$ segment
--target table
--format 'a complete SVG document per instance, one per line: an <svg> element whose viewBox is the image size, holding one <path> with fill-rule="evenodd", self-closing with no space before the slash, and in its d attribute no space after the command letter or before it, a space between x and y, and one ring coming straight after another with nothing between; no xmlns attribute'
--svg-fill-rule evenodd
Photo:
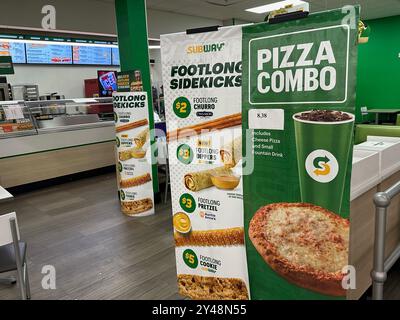
<svg viewBox="0 0 400 320"><path fill-rule="evenodd" d="M0 203L1 203L12 200L14 199L13 195L7 191L7 190L0 186ZM16 278L14 276L10 276L12 277L0 278L0 284L6 284L8 285L13 284L16 282ZM2 212L2 210L0 210L0 215L4 214L6 212Z"/></svg>
<svg viewBox="0 0 400 320"><path fill-rule="evenodd" d="M0 186L0 203L3 202L10 200L14 199L13 198L13 195L7 191L7 190Z"/></svg>
<svg viewBox="0 0 400 320"><path fill-rule="evenodd" d="M375 124L379 124L379 114L396 114L400 113L400 109L367 109L368 113L375 113Z"/></svg>

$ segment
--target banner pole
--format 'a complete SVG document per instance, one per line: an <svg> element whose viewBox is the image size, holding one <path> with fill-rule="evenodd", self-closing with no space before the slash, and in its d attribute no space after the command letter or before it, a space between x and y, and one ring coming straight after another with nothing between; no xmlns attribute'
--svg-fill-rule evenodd
<svg viewBox="0 0 400 320"><path fill-rule="evenodd" d="M119 51L120 55L121 71L137 70L141 71L143 86L143 90L147 92L148 109L148 113L150 129L150 137L152 156L152 168L153 186L154 192L158 192L158 187L157 166L155 154L156 148L154 133L154 122L151 79L150 72L148 40L146 4L146 0L115 0L115 5Z"/></svg>

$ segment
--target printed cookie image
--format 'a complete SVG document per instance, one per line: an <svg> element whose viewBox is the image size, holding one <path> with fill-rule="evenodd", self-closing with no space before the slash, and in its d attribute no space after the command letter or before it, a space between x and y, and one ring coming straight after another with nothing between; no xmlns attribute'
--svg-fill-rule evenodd
<svg viewBox="0 0 400 320"><path fill-rule="evenodd" d="M321 207L306 203L275 203L260 208L251 219L249 227L249 237L258 252L269 266L282 277L298 286L324 294L334 296L345 296L346 292L342 287L341 282L343 278L342 268L348 264L349 226L349 221Z"/></svg>
<svg viewBox="0 0 400 320"><path fill-rule="evenodd" d="M121 208L122 212L128 215L133 215L141 213L149 210L153 208L153 202L151 198L144 198L146 199L142 199L133 201L125 201L121 202Z"/></svg>
<svg viewBox="0 0 400 320"><path fill-rule="evenodd" d="M120 187L122 188L126 188L138 186L146 183L150 181L151 181L151 177L149 173L147 173L142 175L126 179L121 179L120 182Z"/></svg>
<svg viewBox="0 0 400 320"><path fill-rule="evenodd" d="M233 173L231 169L224 167L216 167L218 168L211 169L195 172L185 174L184 179L184 183L186 188L192 191L199 191L206 188L212 187L214 185L211 177L224 176L233 176Z"/></svg>
<svg viewBox="0 0 400 320"><path fill-rule="evenodd" d="M236 278L230 278L210 277L182 274L178 274L178 283L179 293L192 299L199 300L248 300L248 293L246 285L243 280Z"/></svg>
<svg viewBox="0 0 400 320"><path fill-rule="evenodd" d="M197 231L192 231L187 234L182 234L178 232L174 233L175 242L176 246L188 246L186 245L195 246L227 246L244 245L244 229L241 227L234 227L236 228L222 229L213 230Z"/></svg>

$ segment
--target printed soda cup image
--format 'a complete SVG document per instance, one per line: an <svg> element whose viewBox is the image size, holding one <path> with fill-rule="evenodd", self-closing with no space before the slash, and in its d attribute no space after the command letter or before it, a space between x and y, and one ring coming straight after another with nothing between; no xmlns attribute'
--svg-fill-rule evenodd
<svg viewBox="0 0 400 320"><path fill-rule="evenodd" d="M338 214L340 214L352 140L353 135L354 115L350 113L331 110L312 110L297 113L293 115L298 168L301 199L302 202L315 204L321 206Z"/></svg>

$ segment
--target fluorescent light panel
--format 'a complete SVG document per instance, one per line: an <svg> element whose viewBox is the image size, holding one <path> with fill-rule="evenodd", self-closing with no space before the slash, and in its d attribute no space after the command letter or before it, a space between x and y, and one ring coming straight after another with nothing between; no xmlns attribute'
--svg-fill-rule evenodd
<svg viewBox="0 0 400 320"><path fill-rule="evenodd" d="M278 9L282 8L287 5L293 4L295 7L295 5L299 5L305 3L304 1L298 0L283 0L285 1L281 1L266 5L251 8L244 10L246 11L259 14L268 13Z"/></svg>
<svg viewBox="0 0 400 320"><path fill-rule="evenodd" d="M38 40L16 39L4 38L0 38L0 41L12 42L23 43L42 44L46 44L50 45L51 44L58 45L62 45L83 46L89 46L113 48L118 48L118 45L111 44L91 43L72 42L70 41L50 41ZM160 45L149 45L149 49L161 49Z"/></svg>

